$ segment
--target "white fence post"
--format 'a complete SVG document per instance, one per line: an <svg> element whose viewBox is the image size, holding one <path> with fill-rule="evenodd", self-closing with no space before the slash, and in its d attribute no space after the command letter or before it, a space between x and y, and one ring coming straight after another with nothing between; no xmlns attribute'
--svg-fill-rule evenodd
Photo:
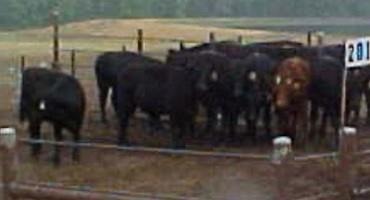
<svg viewBox="0 0 370 200"><path fill-rule="evenodd" d="M289 198L287 188L289 188L288 183L290 178L289 175L289 163L292 158L293 153L292 148L292 140L288 137L279 137L273 140L273 145L272 164L273 164L275 168L276 178L276 189L277 187L276 195L275 199L280 200L288 200Z"/></svg>
<svg viewBox="0 0 370 200"><path fill-rule="evenodd" d="M2 193L3 197L4 200L12 200L11 193L11 184L16 180L17 166L18 162L16 152L16 132L15 128L7 127L3 127L5 128L0 128L0 148L2 155L2 175L3 189Z"/></svg>
<svg viewBox="0 0 370 200"><path fill-rule="evenodd" d="M337 184L338 182L338 188L340 195L344 199L353 199L353 191L355 184L356 171L355 169L356 161L357 143L358 145L357 138L357 129L350 127L343 127L340 131L340 139L339 158L339 162L338 179Z"/></svg>

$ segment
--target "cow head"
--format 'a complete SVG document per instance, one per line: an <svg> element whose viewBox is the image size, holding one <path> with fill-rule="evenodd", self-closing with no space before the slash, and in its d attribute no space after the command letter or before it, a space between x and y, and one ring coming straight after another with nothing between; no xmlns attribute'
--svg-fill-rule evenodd
<svg viewBox="0 0 370 200"><path fill-rule="evenodd" d="M293 57L285 60L280 64L276 70L274 78L273 92L274 98L274 104L276 109L281 111L286 110L290 107L299 103L307 99L307 92L311 77L310 67L308 63L302 59L297 57Z"/></svg>
<svg viewBox="0 0 370 200"><path fill-rule="evenodd" d="M206 93L212 91L219 86L224 78L226 69L228 64L225 58L226 58L216 53L212 53L206 52L208 53L202 53L195 56L193 58L189 63L189 68L196 68L199 74L199 78L196 84L196 88L201 94Z"/></svg>
<svg viewBox="0 0 370 200"><path fill-rule="evenodd" d="M208 65L206 64L201 67L199 71L200 71L200 76L196 86L198 91L202 93L207 92L213 87L219 83L220 81L222 72L221 71L217 66Z"/></svg>
<svg viewBox="0 0 370 200"><path fill-rule="evenodd" d="M235 75L234 96L237 98L241 105L245 108L247 113L250 120L254 120L257 115L258 109L259 108L264 105L267 105L271 98L271 80L273 64L272 60L267 55L260 53L253 53L245 59L241 61L238 61L235 67L236 72Z"/></svg>

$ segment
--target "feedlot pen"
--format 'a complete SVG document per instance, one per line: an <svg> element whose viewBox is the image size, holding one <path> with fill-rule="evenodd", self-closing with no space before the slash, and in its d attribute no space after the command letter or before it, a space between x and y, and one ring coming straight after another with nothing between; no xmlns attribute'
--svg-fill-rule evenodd
<svg viewBox="0 0 370 200"><path fill-rule="evenodd" d="M124 151L119 151L113 148L92 148L83 149L80 164L72 163L69 158L69 148L65 147L62 152L62 167L54 168L49 161L52 150L51 145L44 145L43 153L39 163L30 159L28 146L23 143L19 143L18 151L20 159L17 181L24 184L58 188L68 188L72 190L87 190L92 188L103 191L115 191L115 193L128 196L133 193L140 199L249 199L263 200L274 199L277 192L276 185L277 173L269 158L272 151L272 143L260 144L245 144L241 146L228 146L214 147L207 145L199 145L196 141L192 141L188 148L206 151L233 152L243 155L265 155L260 158L254 159L182 156L176 154L164 155L156 153ZM335 196L338 170L338 157L333 154L323 155L319 154L318 159L298 159L289 166L289 180L285 186L290 199L299 199L304 197L319 195L315 199L339 199ZM96 85L93 71L94 59L99 52L90 52L76 51L76 76L82 83L88 96L88 112L82 136L86 142L113 144L115 140L116 131L113 123L108 127L99 122ZM17 124L14 120L16 116L14 106L17 102L14 93L18 87L10 75L1 77L1 94L10 97L1 99L0 125L16 124L18 128L18 138L28 138L25 127ZM129 131L134 143L147 146L162 147L168 143L167 134L157 133L153 135L149 135L143 131L139 123L134 122ZM361 180L356 180L359 188L369 186L370 181L366 179L370 174L366 164L361 163L358 170ZM361 137L359 148L365 150L370 146L367 127L359 130ZM61 58L64 71L70 72L70 51L64 51ZM50 129L46 124L44 128L43 138L52 140ZM43 59L26 58L26 65L39 64ZM2 75L9 74L15 77L16 73L9 71L7 67L3 67ZM294 149L298 156L308 154L302 149ZM158 52L147 52L151 55L159 56ZM110 121L114 120L113 110L109 110L112 116ZM367 162L367 158L360 161Z"/></svg>

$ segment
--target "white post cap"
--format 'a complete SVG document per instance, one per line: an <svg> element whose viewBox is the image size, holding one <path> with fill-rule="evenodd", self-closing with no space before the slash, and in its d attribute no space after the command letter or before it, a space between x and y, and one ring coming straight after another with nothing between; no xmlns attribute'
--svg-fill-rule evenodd
<svg viewBox="0 0 370 200"><path fill-rule="evenodd" d="M16 132L15 128L9 127L3 127L5 128L0 128L0 145L1 147L12 148L15 146L16 142Z"/></svg>
<svg viewBox="0 0 370 200"><path fill-rule="evenodd" d="M291 138L284 136L276 138L273 140L273 145L291 145L292 143L292 142Z"/></svg>
<svg viewBox="0 0 370 200"><path fill-rule="evenodd" d="M344 134L349 135L353 135L357 134L357 129L353 127L343 127L341 133Z"/></svg>

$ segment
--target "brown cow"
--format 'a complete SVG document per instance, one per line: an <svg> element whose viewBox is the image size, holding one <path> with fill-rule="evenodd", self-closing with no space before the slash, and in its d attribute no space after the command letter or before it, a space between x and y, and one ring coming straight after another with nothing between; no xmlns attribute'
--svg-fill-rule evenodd
<svg viewBox="0 0 370 200"><path fill-rule="evenodd" d="M298 57L293 57L284 60L275 70L275 82L273 88L274 104L276 112L278 116L278 126L280 134L288 135L289 136L301 143L305 140L307 128L307 120L308 88L310 83L311 75L310 65L304 60ZM302 128L299 133L298 138L296 138L297 128Z"/></svg>

